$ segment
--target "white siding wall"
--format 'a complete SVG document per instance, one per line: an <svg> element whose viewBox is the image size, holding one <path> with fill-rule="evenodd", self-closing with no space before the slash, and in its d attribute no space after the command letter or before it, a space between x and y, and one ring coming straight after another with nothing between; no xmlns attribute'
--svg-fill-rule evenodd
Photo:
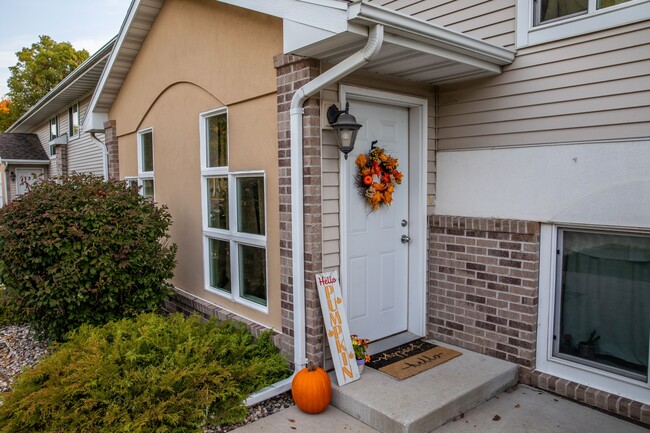
<svg viewBox="0 0 650 433"><path fill-rule="evenodd" d="M650 20L640 23L520 50L514 63L505 68L502 75L489 79L440 87L439 95L439 149L443 150L623 139L636 139L650 136Z"/></svg>
<svg viewBox="0 0 650 433"><path fill-rule="evenodd" d="M495 44L512 48L515 44L515 0L494 0L490 1L482 0L371 0L371 3L375 3L411 16L440 25Z"/></svg>
<svg viewBox="0 0 650 433"><path fill-rule="evenodd" d="M80 137L70 139L68 145L68 173L91 173L99 176L103 175L103 171L102 152L100 147L93 142L89 134L81 132ZM79 111L81 121L85 116L90 98L80 101ZM98 134L98 138L102 141L104 140L103 134ZM65 117L67 118L67 110ZM67 120L66 121L66 129L67 127Z"/></svg>
<svg viewBox="0 0 650 433"><path fill-rule="evenodd" d="M49 143L50 139L49 132L50 132L49 125L49 118L46 123L37 129L36 134L37 134L45 152L50 158L50 164L47 170L47 177L53 177L58 175L57 170L55 157L50 156L50 148ZM62 125L61 118L59 118L59 131Z"/></svg>

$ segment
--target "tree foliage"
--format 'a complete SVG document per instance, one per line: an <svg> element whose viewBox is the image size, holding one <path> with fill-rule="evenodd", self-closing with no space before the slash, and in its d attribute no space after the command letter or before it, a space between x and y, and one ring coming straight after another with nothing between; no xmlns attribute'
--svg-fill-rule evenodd
<svg viewBox="0 0 650 433"><path fill-rule="evenodd" d="M248 412L242 402L248 395L290 375L287 364L271 341L268 331L255 340L245 327L228 322L204 321L197 315L186 319L180 314L164 317L153 314L143 314L134 319L124 319L98 328L85 325L71 334L70 339L32 369L24 372L0 406L0 433L36 432L51 433L200 433L206 425L240 422Z"/></svg>
<svg viewBox="0 0 650 433"><path fill-rule="evenodd" d="M0 133L4 132L8 128L18 119L17 113L10 99L4 96L0 101Z"/></svg>
<svg viewBox="0 0 650 433"><path fill-rule="evenodd" d="M84 49L76 51L69 42L57 42L47 35L42 35L40 40L29 47L25 47L17 53L18 63L14 66L9 68L11 75L7 82L9 90L8 94L17 118L23 114L85 60L89 57L89 53Z"/></svg>
<svg viewBox="0 0 650 433"><path fill-rule="evenodd" d="M33 326L40 334L52 339L63 339L66 333L84 323L101 324L117 319L159 309L171 291L171 284L166 281L172 277L175 264L176 245L168 245L171 217L166 208L157 206L121 181L106 182L102 178L80 174L35 183L27 194L21 196L0 210L0 282L5 285L5 293L10 302L17 307L22 318Z"/></svg>

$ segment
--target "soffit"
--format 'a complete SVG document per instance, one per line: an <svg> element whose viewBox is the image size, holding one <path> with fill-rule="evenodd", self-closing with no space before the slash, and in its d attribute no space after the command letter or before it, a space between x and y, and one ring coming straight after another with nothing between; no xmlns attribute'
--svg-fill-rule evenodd
<svg viewBox="0 0 650 433"><path fill-rule="evenodd" d="M502 66L511 63L514 59L514 52L504 48L464 34L379 6L362 2L349 4L345 18L347 22L345 31L335 32L320 26L285 19L285 52L322 60L329 63L336 64L360 49L365 45L370 27L378 24L384 26L384 41L379 55L361 69L378 74L434 85L500 74Z"/></svg>
<svg viewBox="0 0 650 433"><path fill-rule="evenodd" d="M72 72L33 106L10 127L6 132L24 133L31 132L53 117L81 99L88 96L96 87L114 44L115 40L113 39L89 58Z"/></svg>

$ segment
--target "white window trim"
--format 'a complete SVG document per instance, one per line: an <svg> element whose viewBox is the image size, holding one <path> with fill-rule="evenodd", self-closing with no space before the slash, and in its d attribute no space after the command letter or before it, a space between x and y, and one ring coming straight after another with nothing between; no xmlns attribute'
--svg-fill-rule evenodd
<svg viewBox="0 0 650 433"><path fill-rule="evenodd" d="M533 0L517 0L516 25L516 44L517 48L536 45L620 26L634 22L644 20L650 15L650 0L634 0L618 5L596 10L594 5L596 0L590 0L590 6L587 14L572 17L534 26L534 11Z"/></svg>
<svg viewBox="0 0 650 433"><path fill-rule="evenodd" d="M155 201L156 192L154 174L155 169L155 149L154 132L153 127L149 127L138 131L137 136L137 154L138 174L137 178L140 189L140 193L144 196L144 189L143 180L150 180L154 181L154 193L153 200ZM142 136L150 131L152 138L152 165L154 168L154 170L150 171L143 171L142 168L143 157L142 144Z"/></svg>
<svg viewBox="0 0 650 433"><path fill-rule="evenodd" d="M536 369L545 373L641 402L649 405L650 375L646 383L602 370L573 362L553 356L553 339L556 275L556 258L558 226L550 224L542 224L540 235L540 261L539 288ZM595 227L562 225L562 228L572 228L593 229ZM611 227L601 229L612 231Z"/></svg>
<svg viewBox="0 0 650 433"><path fill-rule="evenodd" d="M67 131L69 139L75 139L80 137L81 133L81 120L80 105L78 100L68 107L68 126ZM73 134L71 130L72 128L72 121L71 110L75 105L77 108L77 116L79 124L78 125L78 130L77 134Z"/></svg>
<svg viewBox="0 0 650 433"><path fill-rule="evenodd" d="M206 122L207 118L224 113L228 114L227 106L201 113L199 117L201 170L201 200L203 241L204 289L209 292L265 314L269 312L269 278L267 237L268 229L267 202L267 182L265 170L236 171L230 172L228 166L216 167L207 167L207 129ZM262 177L264 182L265 235L257 235L238 232L237 198L236 183L238 177ZM266 269L266 305L259 304L240 296L239 271L239 244L241 244L264 248ZM220 177L227 179L228 185L229 229L221 229L209 227L208 215L207 184L207 178ZM214 239L229 242L231 290L228 292L211 287L210 279L210 239ZM228 136L228 154L230 157L230 141ZM227 116L228 127L226 132L230 133L229 122L229 116Z"/></svg>

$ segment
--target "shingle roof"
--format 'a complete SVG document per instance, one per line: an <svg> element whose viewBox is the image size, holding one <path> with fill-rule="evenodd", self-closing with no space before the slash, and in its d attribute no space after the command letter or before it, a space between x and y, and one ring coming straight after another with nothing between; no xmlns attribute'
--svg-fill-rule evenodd
<svg viewBox="0 0 650 433"><path fill-rule="evenodd" d="M5 160L25 160L36 161L38 160L49 161L49 158L43 148L37 135L24 133L5 133L0 135L0 159Z"/></svg>

